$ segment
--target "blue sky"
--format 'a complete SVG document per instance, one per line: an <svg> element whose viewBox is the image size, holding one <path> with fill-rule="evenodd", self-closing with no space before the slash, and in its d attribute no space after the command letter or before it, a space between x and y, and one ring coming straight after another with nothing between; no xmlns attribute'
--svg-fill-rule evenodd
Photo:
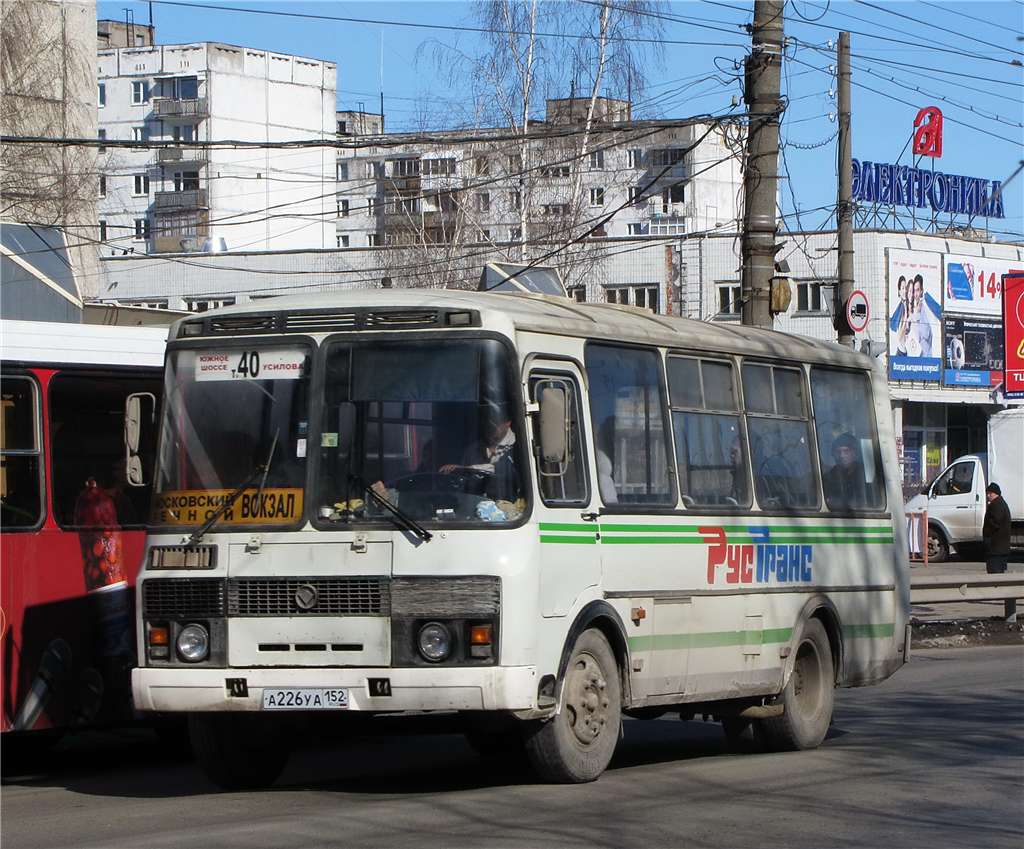
<svg viewBox="0 0 1024 849"><path fill-rule="evenodd" d="M938 105L945 115L944 149L936 171L1005 180L1024 156L1024 65L1024 29L1024 1L967 2L856 0L837 2L790 1L786 7L786 35L792 38L782 88L790 100L781 131L786 153L779 171L792 180L781 192L788 225L795 229L794 196L802 228L815 230L829 215L823 208L835 202L834 46L839 30L850 29L853 59L853 156L867 161L896 162L905 148L918 107ZM395 24L401 23L452 27L476 25L470 2L238 2L209 0L210 5L288 13L282 16L152 3L158 43L220 41L331 60L338 64L338 108L377 111L382 83L388 130L444 127L466 102L462 88L436 60L438 49L471 52L480 46L478 34ZM674 118L729 111L732 97L742 94L733 69L748 51L749 37L741 27L753 17L751 0L703 0L662 4L665 43L660 59L645 49L648 84L642 116ZM988 223L1001 238L1024 238L1024 172L1005 190L1006 219ZM139 24L149 21L148 2L98 2L98 16L123 20L128 7ZM363 23L303 18L294 15L344 17L383 22Z"/></svg>

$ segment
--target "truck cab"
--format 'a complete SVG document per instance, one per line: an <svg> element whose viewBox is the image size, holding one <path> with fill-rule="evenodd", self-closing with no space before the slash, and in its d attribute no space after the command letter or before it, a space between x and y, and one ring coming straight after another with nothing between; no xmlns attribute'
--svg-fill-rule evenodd
<svg viewBox="0 0 1024 849"><path fill-rule="evenodd" d="M927 511L928 529L928 559L932 562L942 562L949 557L951 547L981 542L986 503L985 490L987 483L987 455L982 453L962 456L953 461L946 469L907 504L907 511Z"/></svg>

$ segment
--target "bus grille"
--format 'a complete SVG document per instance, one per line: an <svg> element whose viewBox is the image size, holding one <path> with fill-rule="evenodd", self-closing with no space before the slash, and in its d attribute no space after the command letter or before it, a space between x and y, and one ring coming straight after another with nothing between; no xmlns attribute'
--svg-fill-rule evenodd
<svg viewBox="0 0 1024 849"><path fill-rule="evenodd" d="M328 578L294 578L243 578L229 580L227 593L228 601L228 615L250 617L273 616L390 616L390 589L387 579L378 577Z"/></svg>
<svg viewBox="0 0 1024 849"><path fill-rule="evenodd" d="M172 618L223 617L225 609L225 594L224 581L220 579L167 578L146 580L143 586L143 610L146 618Z"/></svg>

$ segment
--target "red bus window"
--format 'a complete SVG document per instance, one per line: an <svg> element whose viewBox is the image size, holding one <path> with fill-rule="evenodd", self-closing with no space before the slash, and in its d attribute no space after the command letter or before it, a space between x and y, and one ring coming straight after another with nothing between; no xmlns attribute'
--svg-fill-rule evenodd
<svg viewBox="0 0 1024 849"><path fill-rule="evenodd" d="M34 383L26 378L4 377L0 397L0 524L4 529L29 528L37 526L42 518L38 402Z"/></svg>

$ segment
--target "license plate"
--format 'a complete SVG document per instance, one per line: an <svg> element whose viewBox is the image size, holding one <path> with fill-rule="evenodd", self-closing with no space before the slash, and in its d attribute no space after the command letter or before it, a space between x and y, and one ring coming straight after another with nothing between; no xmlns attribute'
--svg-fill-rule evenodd
<svg viewBox="0 0 1024 849"><path fill-rule="evenodd" d="M264 688L262 706L264 710L335 710L348 708L348 694L346 689L311 688Z"/></svg>

